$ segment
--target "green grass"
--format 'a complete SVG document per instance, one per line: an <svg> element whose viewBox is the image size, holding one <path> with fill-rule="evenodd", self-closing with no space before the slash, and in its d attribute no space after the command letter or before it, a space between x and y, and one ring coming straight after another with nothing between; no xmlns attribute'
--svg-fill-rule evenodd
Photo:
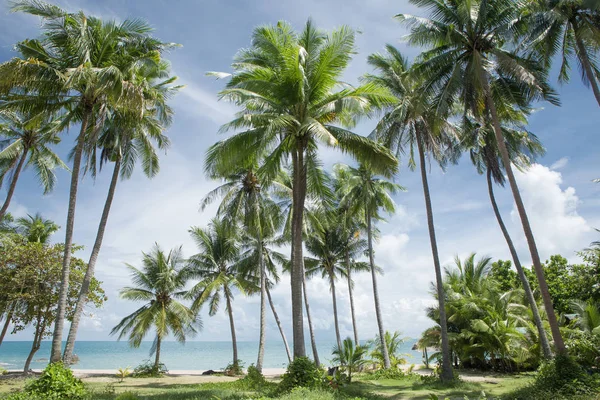
<svg viewBox="0 0 600 400"><path fill-rule="evenodd" d="M483 382L467 382L463 381L449 385L443 385L437 381L428 382L415 376L410 376L397 380L387 379L368 381L365 376L359 376L353 384L344 388L337 393L318 391L303 391L273 398L274 383L271 383L267 389L260 392L248 389L242 381L194 384L174 384L160 378L135 379L129 378L122 383L113 382L88 382L87 387L93 393L92 398L96 400L114 400L119 393L134 392L140 400L247 400L251 399L312 400L398 400L403 399L412 400L429 399L429 394L434 394L442 398L463 399L465 395L475 399L483 390L489 398L501 395L525 386L532 380L531 374L520 374L518 375L491 375L484 377ZM1 379L0 384L0 399L5 394L23 387L25 379Z"/></svg>

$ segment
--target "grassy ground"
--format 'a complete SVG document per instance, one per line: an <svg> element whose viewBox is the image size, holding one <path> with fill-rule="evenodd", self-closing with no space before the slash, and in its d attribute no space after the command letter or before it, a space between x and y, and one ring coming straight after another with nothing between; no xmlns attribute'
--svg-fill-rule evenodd
<svg viewBox="0 0 600 400"><path fill-rule="evenodd" d="M412 376L397 380L388 379L371 381L359 376L353 384L343 389L342 393L348 396L335 396L331 394L309 394L303 393L298 396L288 396L288 400L296 399L305 400L324 400L353 397L358 399L371 400L430 399L429 394L434 394L442 398L463 399L465 395L476 399L483 390L489 397L503 394L525 385L531 381L531 374L509 375L478 375L464 377L470 381L464 381L450 387L444 386L435 381L423 381L420 377ZM112 378L87 378L83 380L94 394L92 398L100 400L113 400L120 393L133 392L142 400L206 400L210 399L229 400L244 400L248 398L255 398L266 394L252 391L230 378L224 382L214 382L198 383L199 377L188 377L138 378L127 378L122 384ZM25 382L24 378L0 379L0 396L22 388Z"/></svg>

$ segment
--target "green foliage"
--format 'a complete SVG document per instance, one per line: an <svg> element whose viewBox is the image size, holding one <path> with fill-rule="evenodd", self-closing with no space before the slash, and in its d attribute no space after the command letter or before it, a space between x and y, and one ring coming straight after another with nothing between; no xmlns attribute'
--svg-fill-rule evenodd
<svg viewBox="0 0 600 400"><path fill-rule="evenodd" d="M46 400L61 400L65 399L74 400L82 400L86 398L87 392L81 380L76 378L70 369L66 367L61 363L54 363L48 365L44 370L39 378L26 385L25 392L29 395L37 396Z"/></svg>
<svg viewBox="0 0 600 400"><path fill-rule="evenodd" d="M589 369L596 369L600 368L600 335L578 330L566 329L562 331L565 339L565 344L571 357L580 365L584 368Z"/></svg>
<svg viewBox="0 0 600 400"><path fill-rule="evenodd" d="M396 369L401 365L406 364L405 354L399 353L400 348L406 339L402 337L400 331L396 331L392 333L387 330L384 335L392 369ZM368 341L367 345L372 348L370 355L372 359L377 365L379 369L384 369L384 361L382 349L382 344L378 334L374 339Z"/></svg>
<svg viewBox="0 0 600 400"><path fill-rule="evenodd" d="M223 371L225 375L230 376L239 376L243 375L243 369L244 363L243 361L238 359L231 363L226 366Z"/></svg>
<svg viewBox="0 0 600 400"><path fill-rule="evenodd" d="M117 371L116 376L119 380L120 384L121 383L125 380L124 379L131 375L131 372L130 367L125 367L127 368L119 368Z"/></svg>
<svg viewBox="0 0 600 400"><path fill-rule="evenodd" d="M147 359L145 362L135 367L134 371L132 376L136 378L142 378L161 377L165 374L168 373L168 369L166 367L163 363L159 363L157 369L154 364L154 363Z"/></svg>
<svg viewBox="0 0 600 400"><path fill-rule="evenodd" d="M254 365L250 365L247 370L247 374L239 381L245 384L249 389L254 390L260 390L267 386L268 382L263 375Z"/></svg>
<svg viewBox="0 0 600 400"><path fill-rule="evenodd" d="M354 346L353 340L349 337L344 339L341 347L336 346L333 350L332 355L333 355L332 362L334 363L338 363L346 373L348 382L351 382L352 378L352 373L357 371L368 362L365 358L367 350L367 346Z"/></svg>
<svg viewBox="0 0 600 400"><path fill-rule="evenodd" d="M6 375L8 374L8 370L6 368L2 367L0 367L0 375Z"/></svg>
<svg viewBox="0 0 600 400"><path fill-rule="evenodd" d="M543 388L547 390L564 394L584 394L590 392L594 384L592 378L577 364L575 360L570 357L560 356L556 356L553 360L542 364L538 370L534 383L535 386Z"/></svg>
<svg viewBox="0 0 600 400"><path fill-rule="evenodd" d="M323 384L323 371L317 367L313 361L306 357L298 357L291 362L288 367L286 372L282 377L279 388L282 392L287 392L297 387L312 388L320 388Z"/></svg>
<svg viewBox="0 0 600 400"><path fill-rule="evenodd" d="M366 380L375 380L392 379L396 380L404 378L408 375L400 369L396 368L390 368L388 369L378 369L372 372L370 372L363 378Z"/></svg>
<svg viewBox="0 0 600 400"><path fill-rule="evenodd" d="M140 399L135 393L131 392L125 392L120 394L114 399L117 400L138 400Z"/></svg>

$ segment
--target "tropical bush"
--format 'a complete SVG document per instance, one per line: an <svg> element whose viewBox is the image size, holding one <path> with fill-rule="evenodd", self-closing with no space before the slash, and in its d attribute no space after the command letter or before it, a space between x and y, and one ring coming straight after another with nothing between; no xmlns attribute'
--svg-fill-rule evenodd
<svg viewBox="0 0 600 400"><path fill-rule="evenodd" d="M298 357L291 362L288 367L286 372L282 377L282 379L279 385L279 390L282 392L287 392L297 387L312 388L318 388L323 386L323 372L313 361L306 357Z"/></svg>
<svg viewBox="0 0 600 400"><path fill-rule="evenodd" d="M166 367L163 363L159 363L156 367L154 363L149 360L146 360L141 364L136 367L133 372L132 376L136 378L162 377L163 375L168 373L168 369Z"/></svg>
<svg viewBox="0 0 600 400"><path fill-rule="evenodd" d="M126 377L130 376L131 375L131 371L129 367L125 367L127 368L119 368L117 371L116 376L119 380L120 383L122 383Z"/></svg>
<svg viewBox="0 0 600 400"><path fill-rule="evenodd" d="M254 390L260 390L267 386L268 383L264 376L254 365L250 365L247 370L247 374L239 381L245 384L249 389Z"/></svg>
<svg viewBox="0 0 600 400"><path fill-rule="evenodd" d="M244 362L240 360L236 360L236 361L229 364L223 369L223 373L228 376L239 376L243 375L243 370Z"/></svg>
<svg viewBox="0 0 600 400"><path fill-rule="evenodd" d="M8 374L8 370L2 367L0 367L0 375L6 375Z"/></svg>
<svg viewBox="0 0 600 400"><path fill-rule="evenodd" d="M87 392L84 385L81 380L75 377L70 369L66 367L63 363L54 363L48 365L44 370L39 378L26 385L24 392L31 398L37 397L48 400L61 400L65 399L74 400L81 400L85 399Z"/></svg>
<svg viewBox="0 0 600 400"><path fill-rule="evenodd" d="M349 337L342 342L341 348L337 346L333 349L332 356L333 354L332 362L340 365L342 370L347 374L347 381L350 383L352 379L352 373L360 370L368 361L364 358L368 347L362 346L354 346L353 340Z"/></svg>
<svg viewBox="0 0 600 400"><path fill-rule="evenodd" d="M370 372L366 375L364 379L369 380L394 379L401 379L407 376L405 372L400 369L396 368L392 368L388 369L380 369Z"/></svg>

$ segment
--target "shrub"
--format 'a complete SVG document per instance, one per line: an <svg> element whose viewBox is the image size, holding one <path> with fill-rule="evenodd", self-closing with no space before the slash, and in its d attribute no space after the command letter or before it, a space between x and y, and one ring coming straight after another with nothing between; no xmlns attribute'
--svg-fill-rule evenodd
<svg viewBox="0 0 600 400"><path fill-rule="evenodd" d="M8 370L6 368L0 367L0 375L6 375L8 374Z"/></svg>
<svg viewBox="0 0 600 400"><path fill-rule="evenodd" d="M574 358L578 364L587 369L596 369L600 367L600 335L596 335L591 333L578 330L569 330L568 337L565 338L565 344L568 349L569 355Z"/></svg>
<svg viewBox="0 0 600 400"><path fill-rule="evenodd" d="M121 383L125 380L124 379L131 375L131 372L130 367L125 367L127 368L119 368L117 371L116 376L119 380L119 383Z"/></svg>
<svg viewBox="0 0 600 400"><path fill-rule="evenodd" d="M249 365L246 376L240 380L242 384L251 390L259 390L263 388L267 385L267 381L263 375L254 365Z"/></svg>
<svg viewBox="0 0 600 400"><path fill-rule="evenodd" d="M317 367L313 361L306 357L298 357L290 363L285 374L282 377L279 387L282 392L287 392L297 387L316 388L323 386L323 371Z"/></svg>
<svg viewBox="0 0 600 400"><path fill-rule="evenodd" d="M223 373L227 376L239 376L243 375L243 368L244 362L240 360L236 360L235 362L229 364L224 368Z"/></svg>
<svg viewBox="0 0 600 400"><path fill-rule="evenodd" d="M74 376L71 370L62 363L54 363L48 365L44 370L39 378L26 385L25 389L25 393L32 396L37 396L44 399L51 400L61 400L65 399L76 400L84 399L87 393L82 381Z"/></svg>
<svg viewBox="0 0 600 400"><path fill-rule="evenodd" d="M401 379L407 376L403 371L397 368L391 368L387 369L379 369L375 371L371 372L366 375L365 379L369 380L392 379Z"/></svg>
<svg viewBox="0 0 600 400"><path fill-rule="evenodd" d="M161 377L169 372L166 367L163 363L159 363L157 369L152 361L147 360L135 368L132 376L138 378Z"/></svg>

